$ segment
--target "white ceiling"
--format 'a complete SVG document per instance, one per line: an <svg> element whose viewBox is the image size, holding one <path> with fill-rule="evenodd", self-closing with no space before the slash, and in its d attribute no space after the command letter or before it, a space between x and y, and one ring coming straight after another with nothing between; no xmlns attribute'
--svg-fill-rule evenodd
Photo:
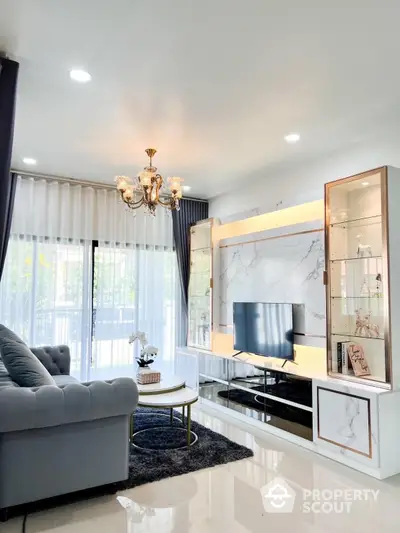
<svg viewBox="0 0 400 533"><path fill-rule="evenodd" d="M400 118L399 91L400 87L399 42L400 1L395 0L190 0L0 0L0 47L21 63L17 109L13 167L23 169L22 157L37 158L35 171L111 183L116 174L134 175L146 163L145 148L152 145L159 150L155 162L163 175L180 175L192 188L191 195L209 197L238 186L242 180L285 164L298 162L372 139L382 130L398 133ZM74 67L84 67L94 78L87 86L71 82L67 72ZM301 133L301 142L294 146L287 145L282 137L291 130Z"/></svg>

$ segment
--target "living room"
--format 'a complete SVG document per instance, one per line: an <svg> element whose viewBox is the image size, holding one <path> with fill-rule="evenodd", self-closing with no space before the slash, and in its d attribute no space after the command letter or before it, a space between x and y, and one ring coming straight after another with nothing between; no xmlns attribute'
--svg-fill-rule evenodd
<svg viewBox="0 0 400 533"><path fill-rule="evenodd" d="M400 436L400 366L398 356L400 301L398 215L400 172L397 126L400 117L397 25L400 7L393 3L373 0L362 6L354 1L338 4L221 0L200 2L60 1L0 0L0 532L158 531L192 532L331 531L398 531L400 468L397 446Z"/></svg>

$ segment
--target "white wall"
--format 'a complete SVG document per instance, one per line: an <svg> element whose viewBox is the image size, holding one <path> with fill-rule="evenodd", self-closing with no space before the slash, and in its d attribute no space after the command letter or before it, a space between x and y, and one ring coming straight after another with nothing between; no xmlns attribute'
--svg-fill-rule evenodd
<svg viewBox="0 0 400 533"><path fill-rule="evenodd" d="M387 135L382 137L372 145L358 145L344 152L333 154L322 159L312 161L283 168L278 167L272 171L267 169L262 173L262 177L252 180L248 177L244 179L242 187L214 198L210 200L210 216L222 219L223 222L239 218L243 218L243 213L259 214L323 198L324 192L324 183L382 166L389 165L400 167L400 145L397 139Z"/></svg>

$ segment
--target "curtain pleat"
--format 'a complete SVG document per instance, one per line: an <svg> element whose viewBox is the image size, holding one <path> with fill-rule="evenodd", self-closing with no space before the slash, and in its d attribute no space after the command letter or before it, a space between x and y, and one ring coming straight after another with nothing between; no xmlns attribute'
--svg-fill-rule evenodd
<svg viewBox="0 0 400 533"><path fill-rule="evenodd" d="M173 234L174 242L178 264L181 292L181 303L182 307L181 322L178 326L179 344L183 346L187 344L187 328L188 306L188 294L190 271L190 227L200 221L208 218L208 203L189 199L183 199L180 203L180 212L172 211L173 225Z"/></svg>
<svg viewBox="0 0 400 533"><path fill-rule="evenodd" d="M4 267L10 231L10 223L13 211L15 190L15 176L10 174L11 155L12 151L14 131L14 122L16 95L18 77L19 63L0 57L0 280Z"/></svg>
<svg viewBox="0 0 400 533"><path fill-rule="evenodd" d="M133 212L128 210L120 200L116 191L107 189L99 189L68 183L62 183L18 176L14 213L11 230L13 234L31 235L53 238L62 238L138 244L149 246L172 246L172 224L170 212L159 206L155 217L148 216L142 208Z"/></svg>

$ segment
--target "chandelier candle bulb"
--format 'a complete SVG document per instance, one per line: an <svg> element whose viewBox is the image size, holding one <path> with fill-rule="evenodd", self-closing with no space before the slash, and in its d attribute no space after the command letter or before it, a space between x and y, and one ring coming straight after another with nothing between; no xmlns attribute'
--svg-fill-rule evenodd
<svg viewBox="0 0 400 533"><path fill-rule="evenodd" d="M181 184L183 181L184 180L178 177L170 177L169 179L168 177L169 186L172 192L179 192L181 189Z"/></svg>
<svg viewBox="0 0 400 533"><path fill-rule="evenodd" d="M152 177L152 173L148 172L141 172L138 177L139 177L140 183L143 187L149 186L151 185Z"/></svg>
<svg viewBox="0 0 400 533"><path fill-rule="evenodd" d="M170 195L168 197L168 191L164 186L164 181L161 175L157 173L157 168L153 166L152 161L156 151L154 148L147 148L146 152L149 158L149 165L142 170L133 181L129 178L122 176L118 176L114 179L117 183L117 189L120 193L123 201L130 209L135 210L143 205L149 214L154 215L158 204L170 210L179 210L179 200L182 196L181 183L183 180L178 177L173 177L168 179L170 191Z"/></svg>
<svg viewBox="0 0 400 533"><path fill-rule="evenodd" d="M133 198L133 192L132 190L128 188L129 189L124 190L122 195L125 202L130 202Z"/></svg>
<svg viewBox="0 0 400 533"><path fill-rule="evenodd" d="M117 176L115 179L117 183L117 189L120 191L124 192L127 188L129 184L128 182L129 180L130 179L123 176Z"/></svg>

